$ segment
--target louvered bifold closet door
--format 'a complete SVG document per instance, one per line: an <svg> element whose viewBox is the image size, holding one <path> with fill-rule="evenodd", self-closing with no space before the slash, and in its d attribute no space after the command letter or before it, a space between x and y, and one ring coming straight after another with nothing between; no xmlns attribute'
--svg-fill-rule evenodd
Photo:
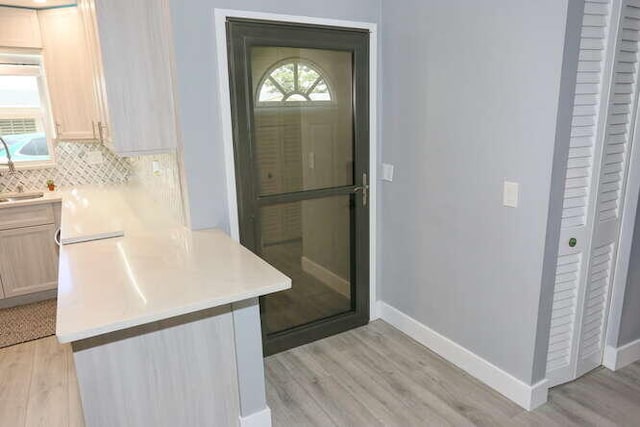
<svg viewBox="0 0 640 427"><path fill-rule="evenodd" d="M599 163L600 153L596 145L601 132L606 101L602 98L607 62L607 50L611 18L611 0L594 0L585 2L585 11L583 20L571 135L561 227L561 231L547 362L547 378L552 386L572 380L575 374L575 362L577 355L577 321L584 296L579 290L586 274L585 254L589 249L589 234L592 227L594 205L596 201L594 188L595 176L594 166Z"/></svg>
<svg viewBox="0 0 640 427"><path fill-rule="evenodd" d="M602 361L605 331L613 267L619 233L624 191L635 122L637 98L640 38L640 0L623 0L621 8L621 17L616 48L611 90L607 116L606 129L597 195L594 228L589 261L584 310L581 322L577 371L577 377L600 365Z"/></svg>

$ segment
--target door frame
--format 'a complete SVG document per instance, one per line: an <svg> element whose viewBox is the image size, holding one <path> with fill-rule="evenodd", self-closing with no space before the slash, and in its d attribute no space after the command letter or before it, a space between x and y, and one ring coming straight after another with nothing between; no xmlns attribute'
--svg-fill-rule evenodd
<svg viewBox="0 0 640 427"><path fill-rule="evenodd" d="M220 118L222 127L229 225L231 236L236 241L240 241L238 206L236 187L235 162L233 139L233 127L231 107L230 83L228 65L226 22L228 18L251 19L267 21L283 22L346 28L364 29L369 31L369 135L369 245L369 321L378 319L377 306L376 272L377 260L377 200L378 188L377 169L378 147L377 100L378 94L377 89L378 59L377 24L373 23L330 19L305 16L298 16L241 10L219 9L215 8L214 12L218 69Z"/></svg>

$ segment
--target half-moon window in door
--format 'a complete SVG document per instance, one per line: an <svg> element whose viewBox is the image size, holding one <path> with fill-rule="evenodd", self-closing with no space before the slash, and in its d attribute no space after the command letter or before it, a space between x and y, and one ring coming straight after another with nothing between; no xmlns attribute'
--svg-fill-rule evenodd
<svg viewBox="0 0 640 427"><path fill-rule="evenodd" d="M261 79L256 96L258 105L276 105L280 106L287 105L300 105L300 103L324 103L333 101L332 91L327 78L321 70L311 62L298 58L281 61L270 67Z"/></svg>

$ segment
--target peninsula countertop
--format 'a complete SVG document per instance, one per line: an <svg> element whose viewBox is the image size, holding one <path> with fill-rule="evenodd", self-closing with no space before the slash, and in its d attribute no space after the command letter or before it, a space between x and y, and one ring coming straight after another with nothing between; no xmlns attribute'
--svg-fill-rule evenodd
<svg viewBox="0 0 640 427"><path fill-rule="evenodd" d="M64 245L60 249L57 327L56 335L61 343L72 342L173 317L252 298L291 288L291 280L273 267L218 229L193 231L161 220L151 221L147 228L145 218L135 218L135 212L146 211L139 207L125 211L130 217L123 220L124 236ZM67 225L70 205L63 201L62 223ZM123 210L127 196L123 196L122 202L116 205ZM85 191L84 198L92 198L91 191ZM134 198L133 204L141 203L140 198Z"/></svg>

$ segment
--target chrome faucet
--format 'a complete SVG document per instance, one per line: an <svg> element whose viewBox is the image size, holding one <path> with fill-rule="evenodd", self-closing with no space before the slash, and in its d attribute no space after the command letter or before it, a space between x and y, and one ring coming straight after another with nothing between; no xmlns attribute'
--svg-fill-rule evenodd
<svg viewBox="0 0 640 427"><path fill-rule="evenodd" d="M13 161L12 161L10 152L7 144L1 136L0 137L0 141L4 147L6 154L7 159L7 163L5 164L0 163L0 166L4 166L4 165L8 166L9 173L11 174L15 173L15 166Z"/></svg>

